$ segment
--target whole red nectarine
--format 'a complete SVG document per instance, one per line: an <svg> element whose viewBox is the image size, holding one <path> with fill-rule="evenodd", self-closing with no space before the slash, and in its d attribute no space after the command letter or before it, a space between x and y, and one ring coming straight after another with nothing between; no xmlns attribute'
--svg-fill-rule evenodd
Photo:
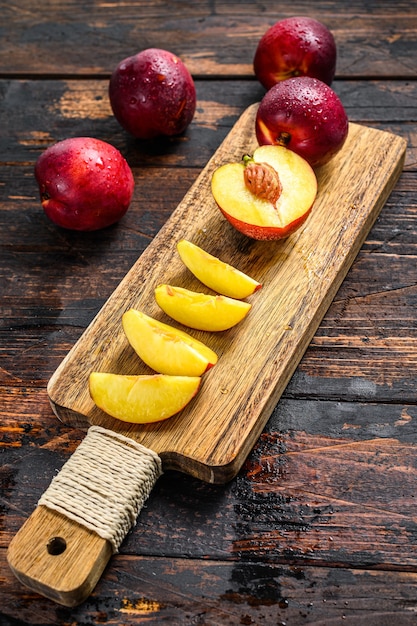
<svg viewBox="0 0 417 626"><path fill-rule="evenodd" d="M253 61L255 75L265 88L269 89L278 82L290 77L303 75L317 78L330 86L334 77L336 65L336 44L332 33L324 24L310 17L294 16L277 22L268 29L259 41Z"/></svg>
<svg viewBox="0 0 417 626"><path fill-rule="evenodd" d="M123 128L137 138L148 139L159 136L171 136L181 134L193 120L196 104L196 92L194 82L187 68L180 58L168 51L156 48L149 48L121 61L112 73L109 85L109 98L114 115Z"/></svg>
<svg viewBox="0 0 417 626"><path fill-rule="evenodd" d="M255 125L256 137L260 145L270 144L284 145L300 155L314 167L327 163L342 147L348 134L348 118L341 101L332 88L315 78L303 76L286 79L276 84L265 94L258 108Z"/></svg>
<svg viewBox="0 0 417 626"><path fill-rule="evenodd" d="M92 231L108 226L118 221L126 212L130 204L134 188L134 179L128 163L117 149L106 142L90 137L76 137L63 140L46 149L39 157L35 165L35 175L39 188L42 206L47 216L56 224L64 228L82 231Z"/></svg>

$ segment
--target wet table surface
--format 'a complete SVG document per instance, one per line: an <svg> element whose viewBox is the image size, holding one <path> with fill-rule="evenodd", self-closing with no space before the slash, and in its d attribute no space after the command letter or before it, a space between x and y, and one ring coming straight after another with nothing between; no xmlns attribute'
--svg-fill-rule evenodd
<svg viewBox="0 0 417 626"><path fill-rule="evenodd" d="M280 624L415 624L417 607L417 524L415 488L417 476L417 316L416 312L417 110L417 19L414 4L407 2L267 2L149 2L111 3L66 1L35 4L24 0L19 5L3 3L0 45L0 160L1 452L0 619L1 626L58 624L75 626L99 624L129 625L170 623L179 625ZM137 522L87 601L74 608L63 607L19 584L5 561L8 544L35 507L53 477L78 446L86 433L63 424L54 416L45 390L49 378L124 276L159 231L244 110L266 93L253 75L252 60L259 37L279 18L304 14L321 20L333 31L339 52L334 87L352 121L402 136L408 145L403 171L252 452L235 479L224 485L211 485L173 470L161 476ZM63 138L91 135L115 145L129 161L136 182L132 206L119 224L90 234L58 229L42 212L33 172L35 160L49 146ZM197 110L192 123L183 136L147 143L134 140L121 128L111 113L107 92L110 74L120 60L146 47L162 47L178 54L192 73L197 88Z"/></svg>

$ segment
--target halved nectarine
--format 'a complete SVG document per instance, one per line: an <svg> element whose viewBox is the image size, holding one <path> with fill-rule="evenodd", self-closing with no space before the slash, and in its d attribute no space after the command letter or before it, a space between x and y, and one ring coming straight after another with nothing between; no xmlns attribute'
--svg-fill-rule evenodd
<svg viewBox="0 0 417 626"><path fill-rule="evenodd" d="M140 311L134 309L130 309L122 315L123 329L130 344L141 359L156 372L169 375L200 376L217 363L218 358L215 352L203 343L184 332L149 316Z"/></svg>
<svg viewBox="0 0 417 626"><path fill-rule="evenodd" d="M241 321L248 313L251 307L250 303L220 295L212 295L196 292L180 287L163 284L155 288L155 298L158 305L165 313L178 322L191 328L209 331L221 331L229 329Z"/></svg>
<svg viewBox="0 0 417 626"><path fill-rule="evenodd" d="M252 294L262 286L260 283L236 268L214 256L189 241L183 239L178 242L177 247L179 253L182 260L188 269L205 285L218 293L232 298L241 299L245 298Z"/></svg>
<svg viewBox="0 0 417 626"><path fill-rule="evenodd" d="M214 199L225 217L237 230L252 238L262 240L273 240L287 237L302 225L312 209L317 193L317 178L312 168L307 161L294 152L283 146L273 145L265 145L257 148L251 157L245 157L242 162L225 164L215 170L212 177L211 186Z"/></svg>
<svg viewBox="0 0 417 626"><path fill-rule="evenodd" d="M184 408L197 393L201 381L201 377L179 376L169 376L161 374L149 375L125 375L101 372L92 372L89 377L89 388L92 399L98 407L111 416L122 421L136 423L149 423L167 419Z"/></svg>

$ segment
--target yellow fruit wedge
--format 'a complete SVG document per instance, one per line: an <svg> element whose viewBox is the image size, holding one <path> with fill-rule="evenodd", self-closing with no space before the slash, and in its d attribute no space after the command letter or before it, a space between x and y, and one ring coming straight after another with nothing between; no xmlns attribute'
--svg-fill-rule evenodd
<svg viewBox="0 0 417 626"><path fill-rule="evenodd" d="M183 239L178 242L177 249L182 260L186 266L204 285L221 294L232 298L243 299L251 295L262 286L259 282L250 277L241 271L207 252L195 244Z"/></svg>
<svg viewBox="0 0 417 626"><path fill-rule="evenodd" d="M136 423L149 423L167 419L182 410L197 393L201 381L201 377L175 376L169 376L161 374L149 375L122 375L110 373L92 372L89 377L89 388L91 397L95 404L106 413L117 419L127 422Z"/></svg>
<svg viewBox="0 0 417 626"><path fill-rule="evenodd" d="M130 309L122 315L122 323L125 334L129 342L139 357L151 368L157 372L163 374L182 376L200 376L217 363L218 358L215 352L204 344L183 331L161 322L135 309Z"/></svg>
<svg viewBox="0 0 417 626"><path fill-rule="evenodd" d="M192 291L180 287L163 284L155 288L155 298L158 305L165 313L178 322L191 328L209 331L221 331L229 329L243 320L251 308L251 304L221 295L210 295Z"/></svg>

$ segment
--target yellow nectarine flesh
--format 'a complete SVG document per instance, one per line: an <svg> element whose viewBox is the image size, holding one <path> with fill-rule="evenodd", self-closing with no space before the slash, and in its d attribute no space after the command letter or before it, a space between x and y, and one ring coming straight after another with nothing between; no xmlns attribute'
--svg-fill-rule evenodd
<svg viewBox="0 0 417 626"><path fill-rule="evenodd" d="M101 372L92 372L89 377L89 388L92 399L99 408L109 415L124 422L139 423L149 423L167 419L182 410L197 393L201 381L201 377L177 376L169 376L161 374L147 375L125 375Z"/></svg>
<svg viewBox="0 0 417 626"><path fill-rule="evenodd" d="M177 247L178 251L183 262L190 271L206 286L216 292L229 297L239 299L243 299L251 295L257 290L261 288L261 284L241 271L207 252L195 244L183 239L178 242Z"/></svg>
<svg viewBox="0 0 417 626"><path fill-rule="evenodd" d="M309 214L314 203L317 193L317 179L314 171L304 159L284 146L271 145L257 147L252 157L241 162L228 163L217 168L213 174L211 184L213 196L222 213L237 230L254 239L267 240L280 239L286 237L299 228ZM254 169L249 185L249 177L245 170L248 165Z"/></svg>
<svg viewBox="0 0 417 626"><path fill-rule="evenodd" d="M134 309L130 309L122 315L122 323L125 334L129 342L141 360L158 373L181 376L200 376L217 363L218 358L215 352L203 343L184 332L149 316L140 311Z"/></svg>
<svg viewBox="0 0 417 626"><path fill-rule="evenodd" d="M163 284L155 288L155 298L158 305L168 316L180 323L191 328L208 331L221 331L226 330L234 326L244 319L251 307L250 303L220 295L212 295L196 292L180 287Z"/></svg>

